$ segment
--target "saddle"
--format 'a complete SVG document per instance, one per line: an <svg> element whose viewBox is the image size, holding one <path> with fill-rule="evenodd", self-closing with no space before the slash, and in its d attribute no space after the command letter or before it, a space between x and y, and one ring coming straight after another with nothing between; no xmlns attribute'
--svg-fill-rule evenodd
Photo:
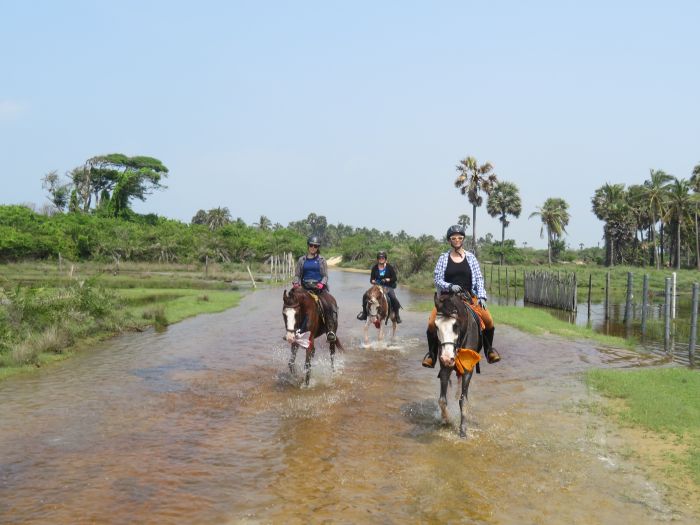
<svg viewBox="0 0 700 525"><path fill-rule="evenodd" d="M316 304L318 312L322 322L326 327L325 312L322 302L316 290L307 289L310 295L314 300Z"/></svg>

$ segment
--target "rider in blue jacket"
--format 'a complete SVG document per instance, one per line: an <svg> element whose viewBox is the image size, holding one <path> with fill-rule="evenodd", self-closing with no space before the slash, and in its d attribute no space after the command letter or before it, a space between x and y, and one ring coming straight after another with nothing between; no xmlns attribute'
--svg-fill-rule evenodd
<svg viewBox="0 0 700 525"><path fill-rule="evenodd" d="M397 275L393 266L387 262L387 255L386 251L379 251L377 254L377 263L372 266L370 276L370 284L383 286L386 293L389 299L391 308L395 313L396 322L401 323L399 312L401 306L395 294L395 289L397 285ZM367 293L363 297L363 309L361 313L357 315L357 319L362 320L366 320L368 315L366 308L367 302Z"/></svg>
<svg viewBox="0 0 700 525"><path fill-rule="evenodd" d="M312 235L307 240L307 254L300 257L297 262L295 275L292 282L294 288L302 287L317 295L323 307L325 318L327 322L327 340L330 342L335 341L338 321L337 312L337 306L331 303L327 300L328 284L328 274L326 261L320 254L320 249L321 243L318 236Z"/></svg>

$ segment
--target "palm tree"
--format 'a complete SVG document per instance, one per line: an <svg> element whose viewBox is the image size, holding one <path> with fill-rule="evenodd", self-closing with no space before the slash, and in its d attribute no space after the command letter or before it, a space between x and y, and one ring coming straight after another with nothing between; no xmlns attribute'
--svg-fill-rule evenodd
<svg viewBox="0 0 700 525"><path fill-rule="evenodd" d="M691 186L690 181L683 179L674 179L669 188L666 216L667 219L675 230L675 240L672 244L672 250L676 253L672 253L669 261L672 266L675 261L675 268L680 270L681 246L681 228L684 220L689 220L691 212L694 208L697 201L694 196L690 194Z"/></svg>
<svg viewBox="0 0 700 525"><path fill-rule="evenodd" d="M644 182L644 186L645 190L644 194L651 214L651 239L653 250L654 267L659 269L659 255L656 243L656 224L665 213L665 203L668 192L669 184L674 178L661 170L650 170L650 179ZM663 250L662 244L660 249Z"/></svg>
<svg viewBox="0 0 700 525"><path fill-rule="evenodd" d="M623 236L624 224L629 211L627 205L625 188L624 184L612 184L606 183L595 191L592 201L592 210L598 219L605 222L604 230L604 234L606 249L606 266L614 266L616 258L615 256L616 240ZM618 252L621 250L618 245Z"/></svg>
<svg viewBox="0 0 700 525"><path fill-rule="evenodd" d="M219 207L212 209L207 212L207 224L210 230L215 230L231 222L231 217L229 209L226 207Z"/></svg>
<svg viewBox="0 0 700 525"><path fill-rule="evenodd" d="M454 183L455 187L459 189L462 195L467 195L469 202L473 205L472 224L472 249L476 256L476 208L482 204L483 199L480 194L482 191L488 195L497 181L497 177L490 163L479 165L477 161L474 157L469 156L459 162L456 169L459 174Z"/></svg>
<svg viewBox="0 0 700 525"><path fill-rule="evenodd" d="M252 225L262 231L266 231L270 229L272 225L272 223L270 219L264 215L261 215L259 221L254 223Z"/></svg>
<svg viewBox="0 0 700 525"><path fill-rule="evenodd" d="M696 202L694 211L695 225L695 242L696 268L700 271L700 236L698 224L698 218L699 214L698 209L698 205ZM690 180L691 187L696 195L700 195L700 163L693 168Z"/></svg>
<svg viewBox="0 0 700 525"><path fill-rule="evenodd" d="M502 226L502 231L500 261L500 265L503 265L504 253L504 246L505 228L510 224L506 216L511 215L515 217L519 217L522 210L521 201L518 188L514 183L508 182L497 182L488 198L487 207L487 212L493 217L499 216Z"/></svg>
<svg viewBox="0 0 700 525"><path fill-rule="evenodd" d="M471 224L471 220L468 215L464 214L460 215L459 216L457 222L458 226L459 225L466 230L470 225Z"/></svg>
<svg viewBox="0 0 700 525"><path fill-rule="evenodd" d="M543 237L543 233L546 227L548 242L548 259L550 266L552 262L552 243L560 238L562 234L566 232L565 227L568 223L570 218L568 211L568 203L560 198L548 198L542 207L538 207L538 211L531 213L529 217L540 216L542 222L542 226L540 236Z"/></svg>

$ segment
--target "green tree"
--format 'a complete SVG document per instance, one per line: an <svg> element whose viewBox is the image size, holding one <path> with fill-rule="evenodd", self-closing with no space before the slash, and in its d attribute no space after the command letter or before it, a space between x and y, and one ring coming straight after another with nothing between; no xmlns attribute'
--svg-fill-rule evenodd
<svg viewBox="0 0 700 525"><path fill-rule="evenodd" d="M71 189L70 184L61 184L58 172L55 170L48 173L42 180L42 188L48 191L50 200L52 204L57 210L62 212L68 204L71 193Z"/></svg>
<svg viewBox="0 0 700 525"><path fill-rule="evenodd" d="M649 207L651 218L651 239L653 251L653 259L655 268L660 268L659 254L659 250L663 250L663 245L657 246L656 231L656 224L665 214L666 201L668 197L669 185L674 178L661 170L656 170L650 169L650 178L644 182L644 195Z"/></svg>
<svg viewBox="0 0 700 525"><path fill-rule="evenodd" d="M457 223L459 225L466 231L471 224L471 220L469 216L465 214L461 214L458 218Z"/></svg>
<svg viewBox="0 0 700 525"><path fill-rule="evenodd" d="M690 181L683 179L675 179L669 186L666 214L666 218L675 234L669 259L669 263L677 269L680 269L681 251L681 230L684 223L689 221L691 214L695 208L696 199L690 194L691 186Z"/></svg>
<svg viewBox="0 0 700 525"><path fill-rule="evenodd" d="M700 271L700 240L699 217L698 203L696 201L694 210L695 228L695 248L696 268ZM696 196L700 196L700 162L693 169L690 181L691 186Z"/></svg>
<svg viewBox="0 0 700 525"><path fill-rule="evenodd" d="M473 208L472 219L472 245L475 255L477 251L476 234L476 208L482 205L483 201L482 193L490 194L493 187L497 181L497 177L493 170L493 166L488 162L480 165L474 157L468 156L460 161L456 168L458 175L454 182L455 187L459 189L462 195L466 195Z"/></svg>
<svg viewBox="0 0 700 525"><path fill-rule="evenodd" d="M267 231L271 229L272 225L272 223L270 219L264 215L261 215L259 221L255 223L252 225L262 231Z"/></svg>
<svg viewBox="0 0 700 525"><path fill-rule="evenodd" d="M616 240L623 236L620 231L624 229L624 221L626 216L629 212L627 205L625 188L624 184L611 184L607 183L596 190L592 199L592 210L598 219L604 222L604 232L606 255L606 266L614 266L616 258L615 256Z"/></svg>
<svg viewBox="0 0 700 525"><path fill-rule="evenodd" d="M231 223L231 215L229 209L226 207L218 207L208 211L206 215L206 224L211 231L216 230L230 223Z"/></svg>
<svg viewBox="0 0 700 525"><path fill-rule="evenodd" d="M559 240L562 234L566 232L565 228L569 222L570 216L568 212L568 203L560 198L549 198L544 202L543 206L538 208L538 211L531 213L529 217L539 216L542 222L542 226L540 236L543 237L544 230L546 229L548 242L548 260L550 265L552 262L552 247L553 243Z"/></svg>
<svg viewBox="0 0 700 525"><path fill-rule="evenodd" d="M493 217L498 217L502 225L501 251L500 258L500 265L503 265L504 253L503 253L505 237L505 228L509 225L508 216L519 217L522 210L521 200L519 195L519 191L516 185L510 182L497 182L488 198L487 207L487 212Z"/></svg>

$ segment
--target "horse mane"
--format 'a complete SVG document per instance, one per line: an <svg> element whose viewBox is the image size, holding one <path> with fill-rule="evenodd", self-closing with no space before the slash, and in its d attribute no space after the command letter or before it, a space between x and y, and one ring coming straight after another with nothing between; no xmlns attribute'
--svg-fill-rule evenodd
<svg viewBox="0 0 700 525"><path fill-rule="evenodd" d="M456 316L459 318L464 318L468 317L467 307L464 303L458 296L451 294L447 296L440 296L436 294L435 303L438 313L447 316Z"/></svg>

